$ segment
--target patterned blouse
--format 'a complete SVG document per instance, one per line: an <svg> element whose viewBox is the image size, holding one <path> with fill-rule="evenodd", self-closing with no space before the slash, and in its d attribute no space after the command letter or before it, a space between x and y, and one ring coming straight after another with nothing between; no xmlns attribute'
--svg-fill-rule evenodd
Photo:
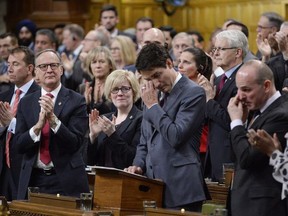
<svg viewBox="0 0 288 216"><path fill-rule="evenodd" d="M287 197L288 193L288 147L286 147L284 153L278 150L275 150L272 154L270 158L270 166L271 164L274 168L273 176L275 180L281 183L282 183L282 191L281 198L284 199Z"/></svg>

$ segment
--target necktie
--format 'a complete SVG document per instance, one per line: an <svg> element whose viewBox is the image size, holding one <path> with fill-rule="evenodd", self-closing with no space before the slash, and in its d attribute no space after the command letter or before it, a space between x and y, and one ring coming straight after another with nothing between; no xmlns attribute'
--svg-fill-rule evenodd
<svg viewBox="0 0 288 216"><path fill-rule="evenodd" d="M5 146L6 162L7 165L10 169L10 141L12 137L12 133L10 132L8 132L6 141ZM14 117L16 116L18 105L20 100L20 96L22 92L20 89L17 89L15 92L15 97L14 102L12 108L12 113Z"/></svg>
<svg viewBox="0 0 288 216"><path fill-rule="evenodd" d="M218 95L224 86L225 82L227 78L227 75L226 77L225 73L221 75L221 80L220 81L217 90L218 88L217 92L217 96Z"/></svg>
<svg viewBox="0 0 288 216"><path fill-rule="evenodd" d="M258 118L261 113L260 110L254 110L253 113L252 117L248 125L248 130L250 128L253 123L256 119L257 118Z"/></svg>
<svg viewBox="0 0 288 216"><path fill-rule="evenodd" d="M169 93L164 93L164 94L160 101L159 100L159 104L162 108L163 107L167 100L167 98L169 95Z"/></svg>
<svg viewBox="0 0 288 216"><path fill-rule="evenodd" d="M44 126L41 131L41 137L40 154L40 159L43 163L47 165L51 160L49 149L49 146L50 126L48 121L47 120ZM45 94L52 98L55 97L50 93Z"/></svg>

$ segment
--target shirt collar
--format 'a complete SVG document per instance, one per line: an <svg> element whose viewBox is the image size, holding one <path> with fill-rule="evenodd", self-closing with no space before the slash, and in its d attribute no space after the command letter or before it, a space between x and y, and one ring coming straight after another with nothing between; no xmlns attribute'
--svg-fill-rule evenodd
<svg viewBox="0 0 288 216"><path fill-rule="evenodd" d="M57 97L62 85L61 86L61 82L58 87L52 91L50 92L48 92L42 88L41 89L41 95L47 95L45 94L50 93L55 97L53 98L57 98Z"/></svg>
<svg viewBox="0 0 288 216"><path fill-rule="evenodd" d="M233 67L226 71L225 72L226 77L229 78L230 78L230 77L234 71L235 71L237 67L238 67L243 63L239 64Z"/></svg>
<svg viewBox="0 0 288 216"><path fill-rule="evenodd" d="M275 91L277 92L269 98L264 105L260 110L261 113L263 113L267 108L268 107L277 99L281 96L280 92L279 91Z"/></svg>
<svg viewBox="0 0 288 216"><path fill-rule="evenodd" d="M81 44L73 51L73 55L75 56L75 59L77 55L78 57L83 47L83 45Z"/></svg>
<svg viewBox="0 0 288 216"><path fill-rule="evenodd" d="M20 89L23 94L24 92L24 96L26 94L33 83L35 81L32 79L25 84L19 88L15 85L14 90L14 94L18 88L19 89Z"/></svg>

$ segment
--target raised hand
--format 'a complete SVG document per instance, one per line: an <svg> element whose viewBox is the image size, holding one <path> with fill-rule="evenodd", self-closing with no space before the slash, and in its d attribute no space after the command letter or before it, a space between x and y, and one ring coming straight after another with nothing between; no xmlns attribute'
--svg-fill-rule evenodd
<svg viewBox="0 0 288 216"><path fill-rule="evenodd" d="M99 134L102 130L101 127L98 122L99 116L99 111L97 109L93 109L89 115L89 128L90 132L89 133L89 137L92 144L96 138L97 138Z"/></svg>

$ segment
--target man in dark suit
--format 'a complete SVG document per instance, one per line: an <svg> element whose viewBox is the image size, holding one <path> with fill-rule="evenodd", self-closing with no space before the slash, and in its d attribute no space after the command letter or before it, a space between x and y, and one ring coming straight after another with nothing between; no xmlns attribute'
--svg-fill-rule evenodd
<svg viewBox="0 0 288 216"><path fill-rule="evenodd" d="M202 206L202 201L206 199L204 188L204 180L201 169L199 150L202 125L204 119L205 97L205 93L203 89L186 77L175 71L172 60L165 47L155 43L151 43L144 46L140 52L136 62L136 68L141 74L145 84L142 87L141 97L145 105L141 130L141 136L133 163L133 166L129 167L125 170L132 173L145 174L148 178L161 179L165 182L164 201L164 207L178 209L184 208L190 211L200 211ZM158 104L158 91L162 91L163 97Z"/></svg>
<svg viewBox="0 0 288 216"><path fill-rule="evenodd" d="M12 50L8 58L8 73L10 81L15 85L7 91L0 94L0 124L1 122L0 132L0 195L4 195L9 200L16 198L18 181L19 179L20 169L22 160L22 156L16 152L15 145L12 145L12 141L15 131L16 118L15 114L17 113L17 105L20 99L29 94L39 89L39 86L33 81L34 71L34 54L29 48L21 46ZM15 113L13 113L13 109L15 109Z"/></svg>
<svg viewBox="0 0 288 216"><path fill-rule="evenodd" d="M111 39L117 36L118 35L122 35L127 36L131 38L131 40L135 42L136 40L135 36L128 33L123 32L118 29L117 28L117 23L118 25L120 18L119 20L118 12L116 6L109 4L105 4L102 8L100 12L100 18L99 16L100 24L100 29L104 29L103 28L107 31L108 31L108 35L109 35Z"/></svg>
<svg viewBox="0 0 288 216"><path fill-rule="evenodd" d="M223 163L232 163L231 150L231 144L229 136L230 128L229 126L230 120L227 110L227 106L230 98L236 95L237 91L235 83L235 76L243 61L243 59L248 51L248 43L247 38L240 30L227 30L217 34L214 49L214 57L216 64L224 70L224 74L216 78L215 82L216 86L216 92L214 89L214 83L210 84L210 82L202 76L198 83L205 89L207 102L206 105L206 118L208 122L209 133L208 134L208 149L205 164L205 174L213 180L218 181L223 178Z"/></svg>
<svg viewBox="0 0 288 216"><path fill-rule="evenodd" d="M287 96L281 96L280 92L275 89L273 74L267 65L257 60L251 60L243 65L239 70L236 76L236 85L238 89L237 95L231 99L228 106L228 110L231 121L231 137L232 149L236 159L235 163L236 167L231 193L231 208L233 216L253 216L258 215L265 216L276 215L283 216L288 214L287 207L287 199L281 200L281 184L272 177L273 167L269 165L269 157L248 143L247 130L243 123L249 128L256 130L259 129L264 129L270 134L277 133L283 149L286 144L285 134L288 130L288 103ZM248 111L253 112L253 118L246 121Z"/></svg>
<svg viewBox="0 0 288 216"><path fill-rule="evenodd" d="M70 25L66 25L63 31L63 43L65 47L66 52L62 52L61 55L64 71L63 75L61 79L61 82L65 87L73 90L76 91L78 87L83 81L83 75L84 73L82 68L81 67L81 62L79 57L83 47L82 44L81 45L84 35L84 31L82 27L80 25L76 24L68 24Z"/></svg>
<svg viewBox="0 0 288 216"><path fill-rule="evenodd" d="M278 45L280 52L279 54L271 58L267 63L267 64L273 72L276 90L278 90L281 92L283 87L287 87L288 86L283 86L284 82L283 82L287 77L288 79L288 61L287 63L288 57L288 37L287 39L288 31L288 22L286 21L284 22L283 22L281 26L280 31L277 32L274 37L278 44Z"/></svg>
<svg viewBox="0 0 288 216"><path fill-rule="evenodd" d="M88 182L82 155L82 146L84 135L88 128L88 122L85 99L77 93L62 86L60 80L63 70L60 57L54 50L43 50L36 55L35 62L35 71L41 82L42 89L27 96L20 101L17 116L17 121L15 139L18 151L23 154L23 159L19 182L18 199L25 199L28 187L39 187L41 193L59 194L71 196L78 196L83 192L89 192ZM33 112L30 111L33 106Z"/></svg>

